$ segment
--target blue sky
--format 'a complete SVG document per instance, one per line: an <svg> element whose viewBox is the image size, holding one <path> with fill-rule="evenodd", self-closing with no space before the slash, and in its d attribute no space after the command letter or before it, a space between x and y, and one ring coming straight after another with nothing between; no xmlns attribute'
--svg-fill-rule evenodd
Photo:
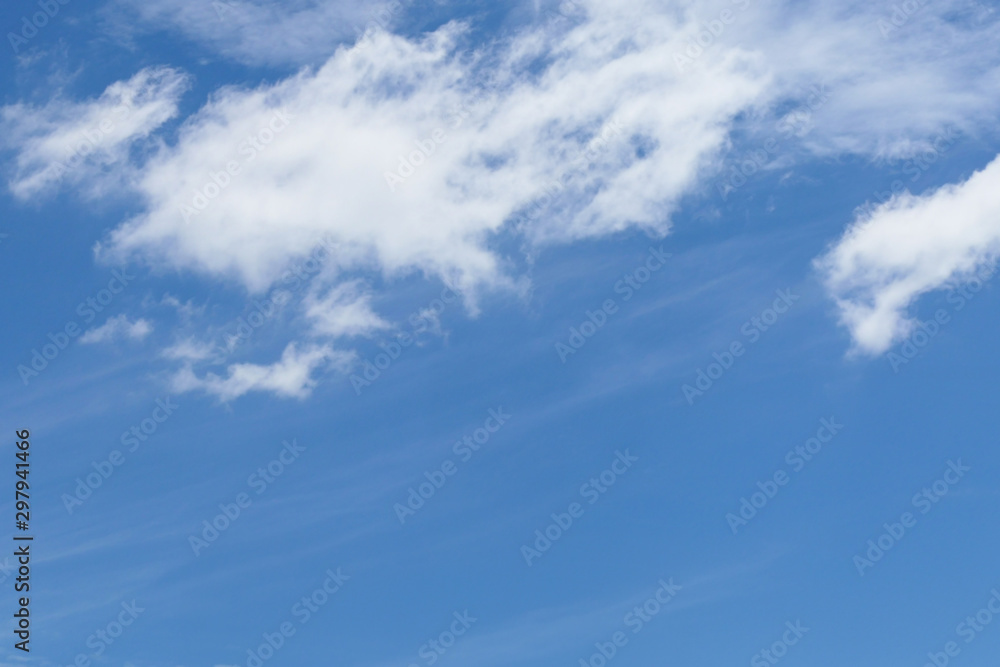
<svg viewBox="0 0 1000 667"><path fill-rule="evenodd" d="M2 665L238 666L271 665L810 665L987 667L1000 651L998 532L996 341L1000 302L993 272L1000 249L997 3L576 2L572 3L214 3L69 0L34 32L21 30L42 5L16 2L0 10L7 41L3 71L0 257L5 271L2 394L4 428L32 430L33 549L31 654L16 650L11 632L0 649ZM10 555L0 570L9 607L15 605Z"/></svg>

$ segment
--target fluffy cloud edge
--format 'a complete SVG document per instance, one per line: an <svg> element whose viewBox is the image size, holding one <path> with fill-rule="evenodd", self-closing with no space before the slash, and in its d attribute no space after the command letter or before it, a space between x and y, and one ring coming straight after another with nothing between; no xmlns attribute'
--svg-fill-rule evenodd
<svg viewBox="0 0 1000 667"><path fill-rule="evenodd" d="M105 168L114 165L122 168L116 175L119 180L128 176L129 150L136 141L143 139L178 114L178 101L190 84L187 75L170 67L150 67L139 71L128 80L113 83L96 99L79 102L57 98L40 107L18 103L0 108L0 134L3 147L16 153L15 172L7 185L16 198L23 199L55 190L61 183L70 182L96 194L101 193Z"/></svg>
<svg viewBox="0 0 1000 667"><path fill-rule="evenodd" d="M814 262L830 295L837 303L841 322L850 332L856 352L877 356L910 334L918 322L908 313L920 295L977 278L1000 257L1000 155L991 162L962 182L950 184L923 195L899 194L871 211L861 213L829 251Z"/></svg>
<svg viewBox="0 0 1000 667"><path fill-rule="evenodd" d="M153 325L149 320L141 318L132 323L124 313L110 318L101 326L90 329L83 333L79 342L83 344L96 344L123 339L134 340L144 340L153 330Z"/></svg>
<svg viewBox="0 0 1000 667"><path fill-rule="evenodd" d="M245 363L229 365L225 378L210 372L199 378L189 364L172 376L170 388L177 393L199 391L228 403L251 392L269 392L283 398L306 399L318 383L313 373L326 366L333 366L345 369L353 358L351 353L336 351L329 346L308 346L300 351L295 343L290 343L283 352L280 360L268 365Z"/></svg>

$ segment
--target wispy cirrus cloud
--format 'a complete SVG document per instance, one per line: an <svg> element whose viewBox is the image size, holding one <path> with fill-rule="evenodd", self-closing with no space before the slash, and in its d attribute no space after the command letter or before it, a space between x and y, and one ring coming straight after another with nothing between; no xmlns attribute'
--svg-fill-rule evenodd
<svg viewBox="0 0 1000 667"><path fill-rule="evenodd" d="M228 374L225 378L209 372L199 378L188 365L172 377L172 388L179 393L198 391L214 396L224 402L233 400L251 392L271 392L280 397L302 399L309 395L317 382L313 375L316 370L326 365L338 365L342 367L349 361L350 354L334 351L330 346L311 346L300 351L295 344L290 344L284 351L280 360L270 365L243 363L233 364L228 367Z"/></svg>
<svg viewBox="0 0 1000 667"><path fill-rule="evenodd" d="M187 76L174 68L145 68L128 80L112 84L97 99L81 102L57 98L40 107L18 103L0 108L0 146L15 153L15 171L9 182L10 191L21 200L54 189L62 182L79 186L86 192L98 193L106 191L102 186L108 178L120 183L128 173L129 152L134 142L145 138L178 113L177 102L188 86Z"/></svg>
<svg viewBox="0 0 1000 667"><path fill-rule="evenodd" d="M299 65L328 57L342 44L352 39L359 31L363 33L366 24L377 19L387 24L398 11L388 11L395 3L370 3L353 0L293 0L280 3L270 3L257 0L216 0L209 2L197 2L190 0L116 0L103 12L116 33L125 34L159 31L166 26L190 40L226 58L253 65Z"/></svg>
<svg viewBox="0 0 1000 667"><path fill-rule="evenodd" d="M138 319L132 323L124 313L110 318L101 326L85 331L79 340L81 344L93 344L113 341L121 339L142 340L154 330L151 322L145 319Z"/></svg>

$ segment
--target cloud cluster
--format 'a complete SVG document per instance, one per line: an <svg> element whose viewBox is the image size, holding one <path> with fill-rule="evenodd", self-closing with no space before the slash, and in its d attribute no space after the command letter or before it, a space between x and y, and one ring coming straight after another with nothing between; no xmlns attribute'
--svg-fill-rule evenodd
<svg viewBox="0 0 1000 667"><path fill-rule="evenodd" d="M335 338L367 335L380 330L388 329L391 325L373 311L371 303L372 295L364 290L363 284L359 281L349 281L332 288L322 295L310 294L304 302L306 316L313 322L313 334Z"/></svg>
<svg viewBox="0 0 1000 667"><path fill-rule="evenodd" d="M321 237L336 246L336 255L302 303L313 334L335 339L387 328L349 272L378 271L389 279L415 272L437 277L463 293L471 309L479 292L518 284L492 246L499 233L518 234L534 244L564 242L640 227L659 234L668 231L670 212L724 147L732 118L754 104L767 83L753 56L723 52L701 60L697 77L663 66L682 45L676 17L662 14L623 13L603 8L587 20L558 30L532 29L484 57L470 56L458 47L467 28L453 23L416 41L380 31L362 47L340 51L319 68L258 89L219 91L211 103L183 123L177 143L149 159L135 183L146 209L114 231L100 252L105 259L135 259L219 278L235 278L256 294L271 287L291 261L305 256ZM221 396L235 396L250 380L263 385L273 370L288 378L285 360L270 369L239 367L228 380L197 380L201 388ZM188 368L178 386L193 387L198 376Z"/></svg>
<svg viewBox="0 0 1000 667"><path fill-rule="evenodd" d="M135 257L216 276L237 277L252 291L267 289L290 259L304 255L321 235L339 244L340 269L375 269L390 277L417 271L441 277L466 293L511 283L491 243L506 226L535 243L564 242L638 227L660 233L668 231L670 212L725 145L732 118L753 105L767 85L756 58L739 52L721 51L700 59L697 72L688 76L671 67L671 55L683 46L681 27L672 15L622 12L602 6L589 19L563 31L537 30L518 36L485 62L456 48L464 27L452 23L418 41L380 32L363 50L341 50L315 72L305 71L275 85L252 90L225 90L185 123L177 143L148 162L137 184L147 209L114 232L104 250L107 257Z"/></svg>
<svg viewBox="0 0 1000 667"><path fill-rule="evenodd" d="M16 170L8 184L12 194L23 199L51 190L60 183L84 184L86 190L99 191L109 167L119 167L117 175L120 180L128 169L129 152L135 142L146 137L178 113L177 103L188 84L187 76L173 68L145 68L128 80L111 84L100 97L90 101L78 102L58 98L41 107L16 104L0 108L0 146L16 152Z"/></svg>
<svg viewBox="0 0 1000 667"><path fill-rule="evenodd" d="M903 2L901 13L860 1L759 3L749 0L574 2L570 13L528 25L470 49L470 28L454 22L413 39L379 30L352 47L336 48L344 28L331 28L341 17L370 9L311 0L275 5L159 0L132 6L147 22L162 21L236 59L270 65L309 62L314 66L259 88L222 87L180 127L177 139L135 164L126 162L128 145L174 115L184 76L170 69L146 70L89 103L55 103L41 110L42 123L20 106L4 108L5 123L32 130L17 144L19 174L12 187L23 196L53 182L45 167L99 111L128 96L146 110L89 159L96 165L127 165L128 184L144 205L100 244L99 255L108 261L137 260L161 268L194 272L210 279L235 279L256 295L274 286L289 264L307 256L321 238L335 249L301 302L311 334L334 346L339 339L387 329L359 275L380 274L385 283L415 273L439 279L462 293L471 311L481 291L519 287L510 259L497 250L513 238L525 251L634 229L664 235L682 198L698 191L719 169L735 128L754 137L798 112L815 84L823 85L824 104L809 111L811 130L794 150L820 156L861 155L884 160L915 153L945 127L975 135L1000 109L1000 58L991 47L1000 35L995 17L968 11L966 2ZM912 257L877 255L905 227L893 218L917 215L935 198L898 200L856 225L822 265L860 346L877 351L907 327L900 314L915 296L965 268L959 247L930 272L919 247L931 247L947 233L927 217ZM275 365L234 365L227 379L198 375L187 365L177 384L231 398L262 386L286 396L303 396L334 348L318 347L299 353L293 344ZM967 256L980 257L990 251L979 222L964 221Z"/></svg>
<svg viewBox="0 0 1000 667"><path fill-rule="evenodd" d="M270 392L284 398L305 398L316 385L315 370L330 366L344 369L352 356L347 353L335 351L329 346L310 346L300 351L295 343L287 345L279 361L269 365L246 363L232 364L228 369L226 378L210 372L200 379L188 365L172 377L172 389L179 393L201 391L225 401L230 401L252 392Z"/></svg>
<svg viewBox="0 0 1000 667"><path fill-rule="evenodd" d="M1000 55L994 47L1000 38L1000 15L968 0L907 0L891 3L874 3L863 0L840 0L836 2L763 2L736 0L722 4L748 7L718 40L739 43L761 55L774 75L773 98L780 103L775 109L781 114L780 99L794 99L814 84L822 84L829 98L811 114L811 130L802 147L814 155L833 157L851 154L882 159L904 158L929 149L933 138L950 129L972 136L991 130L1000 109ZM704 8L706 20L716 10Z"/></svg>
<svg viewBox="0 0 1000 667"><path fill-rule="evenodd" d="M80 344L93 344L123 339L142 340L153 331L153 326L147 319L139 319L132 323L124 313L110 318L102 325L86 331L80 338Z"/></svg>
<svg viewBox="0 0 1000 667"><path fill-rule="evenodd" d="M921 294L965 280L1000 256L1000 161L1000 157L962 183L944 187L923 196L899 195L856 220L830 252L817 262L829 290L838 303L843 324L848 327L859 350L871 354L883 353L894 343L909 335L916 323L906 311Z"/></svg>
<svg viewBox="0 0 1000 667"><path fill-rule="evenodd" d="M298 65L328 57L339 45L365 31L371 21L387 25L400 13L392 8L402 3L390 1L371 3L352 0L285 0L281 3L265 2L258 0L116 0L109 16L120 32L157 31L167 26L194 42L229 59L253 65Z"/></svg>

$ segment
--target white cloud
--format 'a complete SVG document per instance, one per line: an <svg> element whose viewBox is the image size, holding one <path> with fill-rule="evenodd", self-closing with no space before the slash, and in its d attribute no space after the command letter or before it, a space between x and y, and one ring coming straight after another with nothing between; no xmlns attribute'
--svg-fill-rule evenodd
<svg viewBox="0 0 1000 667"><path fill-rule="evenodd" d="M223 401L230 401L251 392L268 391L282 397L303 399L308 396L316 384L313 372L329 364L343 368L350 360L351 354L333 351L329 346L311 346L300 352L293 342L284 351L280 360L270 365L260 365L248 363L233 364L228 367L228 376L224 378L212 373L199 378L190 367L183 368L173 378L172 385L175 392L182 393L198 390L217 397Z"/></svg>
<svg viewBox="0 0 1000 667"><path fill-rule="evenodd" d="M403 3L391 1L373 3L351 0L285 0L279 3L250 0L118 0L109 15L118 31L128 34L138 29L155 30L170 26L188 38L228 58L250 64L300 64L326 58L343 42L351 40L373 20L388 26L399 16Z"/></svg>
<svg viewBox="0 0 1000 667"><path fill-rule="evenodd" d="M191 339L184 339L163 350L162 356L168 359L184 361L203 361L212 357L215 351L212 345Z"/></svg>
<svg viewBox="0 0 1000 667"><path fill-rule="evenodd" d="M139 319L131 323L126 315L122 314L110 318L102 325L84 332L80 339L81 344L91 344L114 341L124 338L134 340L143 340L153 329L152 323L144 319Z"/></svg>
<svg viewBox="0 0 1000 667"><path fill-rule="evenodd" d="M697 76L684 76L671 65L671 55L683 46L676 18L660 13L625 13L595 5L593 18L567 31L536 30L519 37L482 63L455 49L463 28L450 24L418 43L382 33L362 50L342 50L317 71L305 71L274 86L249 91L225 90L183 126L178 143L150 161L137 185L148 209L113 232L104 256L140 256L152 262L221 277L235 276L253 291L265 290L292 258L304 255L322 235L340 245L337 261L341 269L376 269L391 277L417 271L440 277L468 294L480 289L514 284L490 243L505 228L540 244L598 236L634 227L664 234L669 228L669 215L725 145L732 117L752 107L767 85L756 58L727 50L701 58ZM566 177L550 203L546 187L557 177ZM532 219L521 215L541 201L544 210ZM400 159L421 162L412 172ZM403 174L391 187L385 174ZM230 161L238 175L222 174ZM260 149L246 140L261 136Z"/></svg>
<svg viewBox="0 0 1000 667"><path fill-rule="evenodd" d="M572 20L589 15L585 25L606 46L636 47L620 29L648 18L663 42L683 38L684 44L659 64L667 68L692 45L710 54L754 52L774 75L770 92L773 98L801 98L812 84L823 83L834 93L815 119L820 132L810 139L810 149L828 153L855 152L891 157L911 154L924 146L926 138L953 124L970 133L990 122L997 109L998 56L992 47L1000 37L998 17L977 3L964 0L909 0L889 5L861 0L825 2L734 0L623 0L613 3L579 0L572 3L549 2L547 11L534 11L543 29L516 24L526 13L512 6L510 29L521 31L511 42L511 49L531 53L540 32L555 33L565 28L567 21L552 21L556 5ZM121 24L144 24L150 31L168 26L227 57L247 63L281 65L319 65L371 27L394 27L413 4L408 0L386 0L374 3L334 0L297 0L278 4L249 0L198 2L191 0L119 0L111 6L130 14ZM657 20L666 15L677 19L667 26ZM732 20L721 21L725 11Z"/></svg>
<svg viewBox="0 0 1000 667"><path fill-rule="evenodd" d="M756 124L757 130L787 114L787 104L772 116L771 105L808 95L807 83L823 82L827 100L812 113L809 146L820 153L856 152L884 156L910 153L946 125L972 130L997 110L998 59L984 45L996 36L996 23L975 25L928 5L887 38L877 26L884 10L853 2L848 12L821 4L765 6L748 1L666 4L650 0L615 3L583 2L587 18L528 28L473 55L456 45L466 38L462 26L448 25L418 42L380 32L361 48L341 49L322 66L256 90L222 89L209 105L186 121L176 145L163 150L144 167L136 185L147 208L112 234L104 256L138 256L167 266L240 279L253 291L265 290L292 258L304 255L321 235L340 244L337 261L341 269L376 269L390 277L417 270L446 279L464 292L516 283L492 246L499 233L516 233L534 246L600 236L634 227L665 234L677 202L717 168L735 122ZM676 56L690 52L700 34L709 45L681 72ZM723 27L716 37L702 29L713 22ZM730 11L731 25L720 23L723 9Z"/></svg>
<svg viewBox="0 0 1000 667"><path fill-rule="evenodd" d="M811 85L822 84L829 98L810 114L811 131L804 147L823 156L851 153L882 158L902 158L928 149L932 138L952 127L971 135L991 130L1000 109L1000 53L994 48L1000 37L999 17L979 14L973 4L964 0L911 0L895 3L873 3L866 0L831 2L763 2L736 0L725 5L750 5L720 39L727 45L741 44L761 55L774 75L774 99L808 94ZM703 15L718 14L718 5L707 5ZM894 10L904 7L916 10L899 16Z"/></svg>
<svg viewBox="0 0 1000 667"><path fill-rule="evenodd" d="M183 303L176 297L166 293L160 300L159 305L173 308L177 313L183 322L189 322L197 316L203 315L205 311L205 305L199 306L195 306L191 299Z"/></svg>
<svg viewBox="0 0 1000 667"><path fill-rule="evenodd" d="M390 327L389 323L374 313L371 307L371 293L362 293L363 285L360 281L349 281L331 289L321 297L312 294L307 297L304 304L307 317L312 320L313 332L318 335L330 336L334 338L365 335Z"/></svg>
<svg viewBox="0 0 1000 667"><path fill-rule="evenodd" d="M827 287L839 305L842 323L849 328L858 350L872 354L883 353L895 342L907 336L916 323L906 312L920 295L969 278L1000 255L1000 156L961 184L948 185L926 195L914 196L908 193L896 197L868 213L862 213L836 245L817 264L824 276Z"/></svg>
<svg viewBox="0 0 1000 667"><path fill-rule="evenodd" d="M378 271L385 282L414 273L440 279L462 293L473 312L479 291L524 287L499 248L520 246L529 254L545 246L639 229L658 236L668 232L678 203L718 173L735 127L753 136L767 135L780 119L796 118L810 129L782 141L781 151L826 156L850 154L886 159L912 154L947 127L975 135L1000 112L997 20L964 13L960 1L928 3L889 31L882 24L892 10L866 3L761 3L745 0L579 2L570 19L520 27L470 50L471 30L453 23L414 40L381 31L357 46L333 51L345 28L330 29L341 11L333 3L302 0L281 6L230 2L223 8L181 0L157 0L139 5L128 1L147 23L169 24L231 57L257 63L310 63L296 74L256 89L221 88L181 126L177 139L125 171L143 206L98 248L104 260L140 260L161 269L195 272L212 279L236 279L255 295L268 290L295 259L305 257L322 237L337 248L301 304L314 334L331 339L374 332L388 325L371 308L372 294L355 294L358 275ZM186 383L222 395L238 395L246 377L269 376L275 366L242 365L226 380L185 371ZM805 112L801 106L817 83L823 85L824 102ZM876 309L885 328L906 299ZM868 318L863 309L846 317L859 332ZM122 166L123 150L111 161Z"/></svg>
<svg viewBox="0 0 1000 667"><path fill-rule="evenodd" d="M127 161L132 144L150 133L177 114L177 102L187 86L187 77L172 68L145 68L128 80L111 84L99 98L84 102L55 99L41 108L19 103L0 108L0 145L16 152L16 172L9 184L12 194L23 199L52 188L64 180L79 184L86 181L89 189L98 185L88 180L100 175L112 164L123 168Z"/></svg>

